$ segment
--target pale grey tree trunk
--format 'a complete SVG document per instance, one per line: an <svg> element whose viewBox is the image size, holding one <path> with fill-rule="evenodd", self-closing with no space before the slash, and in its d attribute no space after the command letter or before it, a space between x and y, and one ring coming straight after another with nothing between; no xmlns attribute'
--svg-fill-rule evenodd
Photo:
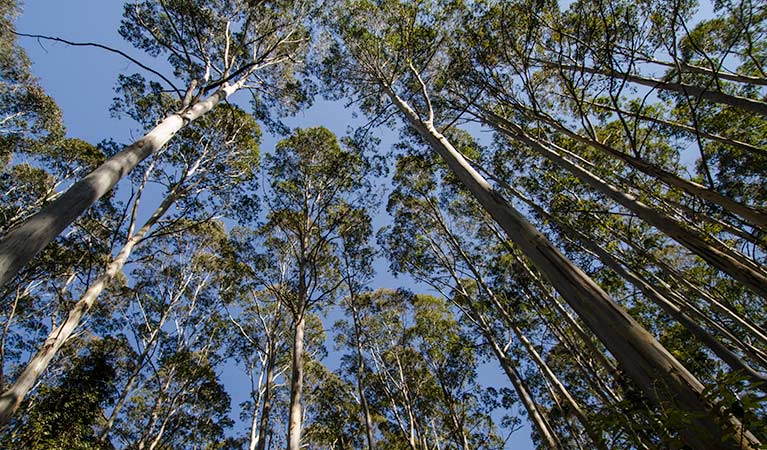
<svg viewBox="0 0 767 450"><path fill-rule="evenodd" d="M511 123L500 123L496 121L491 124L503 134L523 143L544 157L571 173L581 181L636 214L641 219L659 230L705 260L714 267L726 273L762 297L767 299L767 274L762 267L731 249L721 246L716 246L709 243L691 229L685 229L672 219L661 214L638 200L633 196L625 193L575 163L568 160L552 149L526 134L523 130Z"/></svg>
<svg viewBox="0 0 767 450"><path fill-rule="evenodd" d="M110 158L21 225L8 232L0 241L0 286L4 285L16 275L18 271L87 209L115 186L115 184L146 158L156 152L172 138L182 128L210 111L219 103L241 87L243 81L230 85L225 85L209 97L199 102L182 112L170 115L143 137Z"/></svg>
<svg viewBox="0 0 767 450"><path fill-rule="evenodd" d="M631 167L641 172L656 178L671 187L677 188L692 195L715 204L747 220L752 224L763 229L767 229L767 215L762 212L734 200L710 188L695 182L684 179L653 164L628 154L590 138L578 134L551 117L538 113L533 113L535 117L550 125L576 140L606 153L619 159ZM485 115L501 122L509 124L508 120L489 111L485 110ZM523 111L530 113L527 109Z"/></svg>
<svg viewBox="0 0 767 450"><path fill-rule="evenodd" d="M291 377L288 427L288 443L287 450L300 450L300 445L302 426L302 404L301 406L304 369L303 365L304 343L305 313L301 312L295 319Z"/></svg>
<svg viewBox="0 0 767 450"><path fill-rule="evenodd" d="M767 103L750 98L726 94L718 91L714 91L704 88L687 84L644 77L637 75L623 73L606 69L599 69L590 67L582 66L551 64L547 64L545 64L557 69L580 71L585 73L601 75L629 81L629 82L653 88L704 99L714 103L728 105L748 111L763 115L767 115Z"/></svg>
<svg viewBox="0 0 767 450"><path fill-rule="evenodd" d="M663 293L645 281L642 277L623 265L608 252L590 238L561 220L554 217L520 193L514 191L515 195L536 211L545 219L554 223L568 235L578 240L584 248L594 253L602 263L640 290L646 297L661 308L689 331L735 371L741 371L757 386L767 385L767 376L758 372L737 355L726 347L707 331L700 326L684 313L676 303L671 301L667 296L675 294L669 291Z"/></svg>
<svg viewBox="0 0 767 450"><path fill-rule="evenodd" d="M530 420L541 438L545 446L551 450L565 450L556 432L545 415L540 409L524 380L517 370L514 363L507 354L505 349L498 343L495 331L481 312L477 310L476 306L464 285L461 277L452 266L445 264L444 268L449 272L456 285L456 290L460 296L445 297L465 313L477 327L485 340L491 348L498 361L515 390L527 413ZM457 300L461 295L465 299L465 303L461 303Z"/></svg>
<svg viewBox="0 0 767 450"><path fill-rule="evenodd" d="M705 450L724 449L755 449L761 444L751 433L744 430L740 421L732 417L722 417L717 406L703 396L704 386L657 341L590 278L555 248L551 242L497 193L434 126L432 122L422 120L414 110L390 88L384 85L392 101L404 116L406 120L443 159L462 183L526 255L616 358L625 372L633 379L651 401L689 415L690 426L680 431L686 443L695 449Z"/></svg>
<svg viewBox="0 0 767 450"><path fill-rule="evenodd" d="M363 379L365 370L365 364L361 339L361 332L359 320L359 316L357 311L356 306L352 305L355 340L355 344L357 352L357 386L361 404L366 433L367 442L369 450L375 450L375 444L373 424L368 401L366 396L364 383Z"/></svg>
<svg viewBox="0 0 767 450"><path fill-rule="evenodd" d="M128 380L122 390L119 397L98 437L98 441L103 443L107 441L108 435L111 430L118 415L122 409L137 380L143 368L145 367L148 356L153 349L162 328L169 315L171 309L169 306L163 313L160 319L155 327L146 343L144 348L139 357L134 363L135 366Z"/></svg>
<svg viewBox="0 0 767 450"><path fill-rule="evenodd" d="M258 437L256 445L250 450L265 450L269 426L271 407L272 409L272 393L275 376L275 360L276 356L271 345L270 346L269 355L267 355L267 369L266 380L264 390L263 404L261 410L261 415L259 420Z"/></svg>

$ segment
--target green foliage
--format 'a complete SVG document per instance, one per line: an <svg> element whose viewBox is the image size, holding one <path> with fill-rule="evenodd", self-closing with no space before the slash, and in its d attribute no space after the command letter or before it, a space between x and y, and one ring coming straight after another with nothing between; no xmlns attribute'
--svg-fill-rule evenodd
<svg viewBox="0 0 767 450"><path fill-rule="evenodd" d="M12 422L1 442L4 448L18 448L46 450L101 450L112 449L111 445L98 443L96 439L95 428L101 421L103 408L107 407L114 398L115 356L116 341L109 339L93 342L91 348L84 355L77 357L58 384L42 386L34 401L25 403L17 419Z"/></svg>

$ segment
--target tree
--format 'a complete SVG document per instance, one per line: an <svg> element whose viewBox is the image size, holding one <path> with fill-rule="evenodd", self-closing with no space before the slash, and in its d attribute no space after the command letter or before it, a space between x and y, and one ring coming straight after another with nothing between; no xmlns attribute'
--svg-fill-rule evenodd
<svg viewBox="0 0 767 450"><path fill-rule="evenodd" d="M135 284L117 291L130 299L121 308L125 328L133 333L131 364L121 372L118 401L111 410L106 423L100 430L100 442L123 442L126 446L148 449L184 447L189 441L213 446L223 441L225 430L232 424L228 416L230 398L218 378L218 371L225 358L223 346L228 334L222 294L224 286L218 264L223 253L227 252L227 239L221 223L207 222L202 224L184 223L183 230L155 238L155 246L142 248L139 253L145 263L135 268L130 275Z"/></svg>
<svg viewBox="0 0 767 450"><path fill-rule="evenodd" d="M155 154L183 128L206 114L239 89L252 87L248 83L259 83L256 75L272 83L261 93L273 94L276 90L277 96L255 96L258 105L278 98L284 103L290 99L301 98L301 91L293 80L293 68L308 40L308 33L304 26L305 16L311 9L311 3L302 1L281 2L213 1L202 3L185 0L170 2L147 0L137 4L127 3L121 34L135 46L155 56L165 53L178 78L188 85L185 91L178 90L166 77L162 79L179 97L173 104L173 111L142 138L112 156L43 209L9 232L0 241L0 287L11 280L22 267L88 208L114 187L117 182L149 156Z"/></svg>
<svg viewBox="0 0 767 450"><path fill-rule="evenodd" d="M370 407L383 438L375 444L383 448L399 448L424 449L442 445L451 448L498 448L500 444L499 430L490 415L498 404L491 394L482 390L477 381L478 358L474 351L476 344L458 323L446 303L438 298L383 289L362 294L357 298L357 323L338 322L339 342L346 348L345 369L350 376L363 378L371 403ZM364 373L358 370L359 356L364 360ZM355 336L355 327L361 331L359 338Z"/></svg>
<svg viewBox="0 0 767 450"><path fill-rule="evenodd" d="M48 338L17 379L0 397L0 421L7 421L59 349L73 333L99 296L120 273L135 247L154 233L163 233L176 226L179 220L186 221L187 227L197 215L199 221L208 220L210 214L200 207L204 199L214 208L228 209L230 203L234 210L246 211L251 203L243 186L253 179L259 158L258 145L260 130L252 118L236 107L222 106L209 116L185 130L164 156L166 163L160 167L167 172L155 173L156 159L146 165L144 176L138 183L137 192L125 232L124 244L115 257L110 259L104 270L87 288L61 324L51 330ZM136 223L142 196L150 178L159 175L159 183L167 183L167 194L143 225L137 229ZM163 217L174 207L179 208L177 217L163 224ZM141 108L143 102L139 100L132 108ZM158 224L165 225L165 230L155 229Z"/></svg>
<svg viewBox="0 0 767 450"><path fill-rule="evenodd" d="M304 130L298 129L289 137L277 144L274 154L264 159L271 190L266 195L265 202L268 206L267 221L259 231L265 251L253 270L260 283L269 294L289 311L292 321L293 346L290 382L291 388L288 435L288 449L293 450L300 448L304 365L304 334L307 314L334 301L343 282L338 266L341 235L349 233L356 227L366 227L369 221L364 210L367 189L363 176L369 172L370 166L360 148L347 141L345 149L341 147L333 134L325 128L312 128Z"/></svg>

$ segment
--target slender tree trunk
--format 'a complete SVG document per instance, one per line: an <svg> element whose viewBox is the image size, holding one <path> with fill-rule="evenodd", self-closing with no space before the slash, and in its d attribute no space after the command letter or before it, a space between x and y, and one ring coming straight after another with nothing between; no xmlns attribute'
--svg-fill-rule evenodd
<svg viewBox="0 0 767 450"><path fill-rule="evenodd" d="M724 209L747 220L752 224L763 229L767 228L767 215L763 212L742 204L712 189L698 183L684 179L653 164L625 153L612 147L579 134L571 130L553 118L540 113L533 113L525 108L523 112L530 114L559 130L574 139L619 159L631 167L643 173L656 178L671 187L677 188L689 194L718 205ZM485 109L484 114L500 122L509 124L509 121Z"/></svg>
<svg viewBox="0 0 767 450"><path fill-rule="evenodd" d="M207 113L241 87L244 79L232 85L225 85L209 97L199 102L182 112L170 115L143 137L116 154L71 187L67 191L23 223L6 234L0 241L0 286L4 285L16 275L18 271L87 209L115 186L115 184L146 158L157 151L164 145L182 128Z"/></svg>
<svg viewBox="0 0 767 450"><path fill-rule="evenodd" d="M287 450L300 450L300 446L302 422L302 404L301 406L304 369L303 364L304 342L305 313L301 311L295 319L291 381L289 413L288 445Z"/></svg>
<svg viewBox="0 0 767 450"><path fill-rule="evenodd" d="M357 350L357 386L364 419L368 449L375 450L374 432L370 410L365 391L363 379L365 370L365 364L363 355L363 351L361 339L361 331L356 306L352 305L354 326L356 350Z"/></svg>
<svg viewBox="0 0 767 450"><path fill-rule="evenodd" d="M554 223L566 234L578 240L584 248L594 253L602 263L640 290L644 295L683 326L701 342L705 345L734 371L741 371L757 386L767 386L767 376L758 372L751 367L741 358L726 347L707 331L700 326L688 316L673 302L666 297L670 292L663 293L645 281L642 277L623 265L599 245L579 231L553 216L520 193L513 191L516 195L545 219Z"/></svg>
<svg viewBox="0 0 767 450"><path fill-rule="evenodd" d="M689 64L685 62L676 59L672 62L659 60L652 58L641 57L640 60L646 62L686 72L709 76L715 79L719 79L748 84L767 86L767 78L752 76L729 72L725 72L707 67Z"/></svg>
<svg viewBox="0 0 767 450"><path fill-rule="evenodd" d="M163 326L170 312L170 307L164 311L164 312L155 328L148 339L144 349L135 363L135 366L127 382L122 390L118 399L113 408L107 421L99 435L98 441L103 443L107 441L108 435L117 417L125 403L145 364L148 357L153 348Z"/></svg>
<svg viewBox="0 0 767 450"><path fill-rule="evenodd" d="M754 145L712 133L697 129L688 125L638 113L623 110L607 104L601 104L583 101L584 104L595 108L609 111L634 117L634 118L672 128L716 142L721 143L748 152L762 156L767 156L767 149L761 148Z"/></svg>
<svg viewBox="0 0 767 450"><path fill-rule="evenodd" d="M12 322L15 316L19 300L24 296L28 294L29 286L22 293L19 286L16 290L10 311L8 313L8 317L3 326L2 336L0 338L0 389L4 388L5 349L7 336Z"/></svg>
<svg viewBox="0 0 767 450"><path fill-rule="evenodd" d="M8 423L30 389L48 366L50 362L61 347L76 329L83 317L93 305L98 297L120 271L126 262L136 245L142 241L152 227L165 213L178 198L180 185L177 184L175 189L169 194L146 222L135 234L131 236L118 254L105 270L85 292L69 313L67 319L60 325L52 329L46 341L28 363L13 385L0 395L0 424Z"/></svg>
<svg viewBox="0 0 767 450"><path fill-rule="evenodd" d="M741 316L731 305L727 304L688 280L686 276L656 256L650 253L629 238L621 237L621 240L655 263L660 268L671 277L674 283L683 287L691 294L699 298L709 305L709 307L723 315L731 320L740 327L749 332L751 336L755 338L764 344L767 344L767 335L761 327L746 317ZM674 288L654 274L650 275L668 291L674 291Z"/></svg>
<svg viewBox="0 0 767 450"><path fill-rule="evenodd" d="M272 406L272 391L274 383L276 357L273 346L270 345L270 353L267 358L267 374L260 420L259 424L257 445L255 446L255 450L265 450L269 426L270 415Z"/></svg>
<svg viewBox="0 0 767 450"><path fill-rule="evenodd" d="M444 160L462 183L522 250L616 358L625 372L634 380L650 400L687 415L691 425L680 432L687 444L696 449L755 449L760 443L751 433L744 430L740 421L733 417L723 417L718 408L703 396L704 387L656 340L629 315L592 280L553 246L550 241L504 199L477 173L443 135L438 132L430 121L423 121L408 104L387 87L387 93L406 119ZM746 438L739 443L741 435Z"/></svg>
<svg viewBox="0 0 767 450"><path fill-rule="evenodd" d="M566 159L556 152L528 135L518 127L510 123L501 123L494 121L492 125L505 135L525 144L543 156L571 173L584 183L608 197L634 213L644 221L661 231L718 269L723 271L762 297L767 299L767 276L761 267L731 249L710 244L690 229L686 229L673 220L660 214L652 208L642 203L632 196L621 191L580 166Z"/></svg>
<svg viewBox="0 0 767 450"><path fill-rule="evenodd" d="M425 199L431 207L435 219L446 236L454 250L468 267L479 287L486 295L517 338L523 345L543 375L556 389L559 394L566 400L571 411L576 417L588 434L594 446L601 449L605 448L602 438L592 425L583 409L554 373L512 318L507 309L489 286L485 283L484 278L469 256L464 251L458 240L445 223L439 211L430 199Z"/></svg>
<svg viewBox="0 0 767 450"><path fill-rule="evenodd" d="M698 86L675 82L644 77L605 69L600 69L583 66L551 64L545 62L545 65L558 69L565 70L573 70L591 74L601 75L624 80L637 84L647 86L651 88L668 91L703 99L714 103L727 105L762 115L767 115L767 103L750 98L726 94L722 92L709 90Z"/></svg>
<svg viewBox="0 0 767 450"><path fill-rule="evenodd" d="M484 337L490 345L492 350L515 390L527 413L529 418L538 432L544 444L551 450L565 450L555 432L545 417L540 411L525 383L514 364L509 358L495 339L490 326L486 321L483 316L474 309L468 297L467 302L471 312L477 322Z"/></svg>
<svg viewBox="0 0 767 450"><path fill-rule="evenodd" d="M166 381L157 394L155 401L151 410L148 421L140 438L135 447L139 450L143 450L146 446L146 442L151 432L159 419L163 404L163 400L172 381L174 371L172 370Z"/></svg>

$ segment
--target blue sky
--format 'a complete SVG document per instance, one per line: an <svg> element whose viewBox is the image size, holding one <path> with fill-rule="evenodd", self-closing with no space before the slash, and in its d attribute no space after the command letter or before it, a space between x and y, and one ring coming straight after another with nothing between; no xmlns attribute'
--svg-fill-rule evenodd
<svg viewBox="0 0 767 450"><path fill-rule="evenodd" d="M129 120L119 120L110 116L109 109L114 93L113 89L118 75L140 72L140 68L121 57L96 48L76 47L22 37L21 41L33 64L33 71L45 89L57 102L61 108L69 136L80 138L93 143L110 138L118 142L128 142L143 134L143 130ZM17 22L17 30L21 32L61 37L72 41L95 42L122 50L150 66L166 72L163 62L149 58L122 40L117 31L121 16L123 2L119 0L26 0L23 13ZM341 137L350 126L360 125L366 121L360 117L353 117L352 110L341 103L318 100L313 107L285 121L291 127L325 126ZM417 286L407 277L395 278L389 274L384 260L376 264L377 275L372 287L404 287L421 291L426 288ZM233 398L233 419L238 417L237 405L247 393L237 387L249 385L241 378L244 374L225 369L222 376ZM507 385L495 363L484 365L481 377L484 383L500 387ZM525 427L513 435L506 448L524 450L533 448L529 435L529 428ZM380 130L381 150L387 152L398 137L397 131ZM262 145L262 151L269 151L280 138L265 133ZM385 225L389 219L382 206L373 223L377 228ZM333 368L335 361L331 359L325 362ZM330 316L327 323L332 323L334 319ZM332 341L327 346L332 350Z"/></svg>

